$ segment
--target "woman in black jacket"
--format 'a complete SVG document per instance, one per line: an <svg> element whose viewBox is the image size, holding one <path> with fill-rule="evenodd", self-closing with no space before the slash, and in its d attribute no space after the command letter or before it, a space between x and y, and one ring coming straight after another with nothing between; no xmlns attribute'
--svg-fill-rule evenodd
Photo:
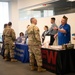
<svg viewBox="0 0 75 75"><path fill-rule="evenodd" d="M46 31L47 33L48 31L48 26L44 26L44 32L42 34L42 44L44 42L45 38Z"/></svg>

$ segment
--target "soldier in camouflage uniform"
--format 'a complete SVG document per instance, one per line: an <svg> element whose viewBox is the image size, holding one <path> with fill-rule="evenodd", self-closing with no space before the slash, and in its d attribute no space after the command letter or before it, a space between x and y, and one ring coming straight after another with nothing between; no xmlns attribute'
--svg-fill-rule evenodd
<svg viewBox="0 0 75 75"><path fill-rule="evenodd" d="M9 22L7 27L8 28L4 29L3 34L4 38L4 42L5 48L4 46L5 50L5 56L4 54L5 58L5 61L9 60L8 59L8 53L10 53L10 57L11 61L16 61L14 58L14 49L15 45L14 47L14 42L16 39L15 33L13 29L11 28L12 24L13 23Z"/></svg>
<svg viewBox="0 0 75 75"><path fill-rule="evenodd" d="M3 60L5 58L4 55L5 50L4 47L4 38L2 33L2 40L3 44L2 46L1 55L3 56ZM8 27L6 26L9 24L4 24L4 29Z"/></svg>
<svg viewBox="0 0 75 75"><path fill-rule="evenodd" d="M36 60L38 68L38 70L37 68L38 72L46 71L47 70L42 68L42 63L41 50L41 41L39 32L39 28L36 26L37 22L38 21L34 18L31 18L30 22L31 20L31 26L29 26L27 31L28 33L28 41L29 51L30 55L29 53L30 57L30 63L32 72L34 69L35 71L35 67L34 64L35 60Z"/></svg>

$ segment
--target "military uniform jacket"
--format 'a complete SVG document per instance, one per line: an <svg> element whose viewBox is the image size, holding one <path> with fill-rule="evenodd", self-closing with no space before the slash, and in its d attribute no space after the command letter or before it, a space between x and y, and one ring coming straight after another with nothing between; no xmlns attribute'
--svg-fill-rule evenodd
<svg viewBox="0 0 75 75"><path fill-rule="evenodd" d="M33 25L29 26L27 31L28 35L28 45L32 45L36 46L37 45L41 45L41 41L40 36L39 29L36 25L32 24Z"/></svg>
<svg viewBox="0 0 75 75"><path fill-rule="evenodd" d="M16 39L15 33L13 29L11 28L5 28L3 32L4 42L5 44L9 44L10 42L14 42Z"/></svg>

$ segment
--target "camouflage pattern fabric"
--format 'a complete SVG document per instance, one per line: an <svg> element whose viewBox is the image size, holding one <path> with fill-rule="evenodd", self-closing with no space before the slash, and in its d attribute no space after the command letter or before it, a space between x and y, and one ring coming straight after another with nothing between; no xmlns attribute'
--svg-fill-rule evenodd
<svg viewBox="0 0 75 75"><path fill-rule="evenodd" d="M8 28L4 29L3 33L4 39L4 43L5 53L5 57L7 57L9 52L10 52L10 57L13 58L14 58L14 49L15 45L13 44L16 39L15 33L13 29L11 28Z"/></svg>
<svg viewBox="0 0 75 75"><path fill-rule="evenodd" d="M40 48L41 44L41 41L39 32L39 28L35 25L33 24L30 26L29 27L27 31L28 33L28 43L29 47L30 59L30 65L33 66L34 64L35 58L38 66L42 66L42 62L41 51L41 46Z"/></svg>

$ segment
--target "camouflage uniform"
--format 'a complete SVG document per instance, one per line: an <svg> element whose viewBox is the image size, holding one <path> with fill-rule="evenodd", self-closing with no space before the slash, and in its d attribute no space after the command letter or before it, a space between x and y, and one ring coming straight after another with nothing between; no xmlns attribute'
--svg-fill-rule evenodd
<svg viewBox="0 0 75 75"><path fill-rule="evenodd" d="M4 46L5 50L5 57L7 58L9 52L10 54L10 58L14 58L14 44L13 44L16 39L15 33L13 29L11 28L6 28L5 30L4 28L3 34L4 38L4 42L5 48Z"/></svg>
<svg viewBox="0 0 75 75"><path fill-rule="evenodd" d="M38 66L42 66L42 62L41 53L41 41L39 32L39 28L35 25L33 24L28 28L27 33L28 31L28 43L29 47L30 59L30 65L33 66L34 66L34 60L36 59L37 64Z"/></svg>

